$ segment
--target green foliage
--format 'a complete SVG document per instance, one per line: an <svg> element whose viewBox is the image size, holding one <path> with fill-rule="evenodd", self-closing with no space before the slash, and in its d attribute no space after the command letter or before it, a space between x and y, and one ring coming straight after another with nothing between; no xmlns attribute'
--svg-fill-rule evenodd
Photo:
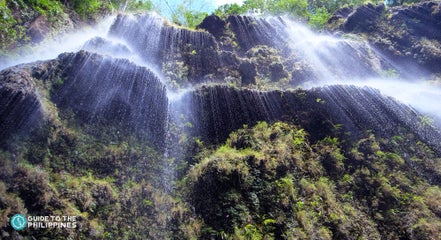
<svg viewBox="0 0 441 240"><path fill-rule="evenodd" d="M119 10L120 9L124 6L124 10L129 12L148 11L153 10L153 3L149 0L130 0L124 1L124 5L118 4L119 0L113 0L112 2L114 6L118 5L120 6Z"/></svg>
<svg viewBox="0 0 441 240"><path fill-rule="evenodd" d="M273 14L280 14L287 13L300 17L305 17L305 18L309 16L309 12L307 10L308 5L307 0L277 0L275 1L270 1L269 3L268 10Z"/></svg>
<svg viewBox="0 0 441 240"><path fill-rule="evenodd" d="M260 9L263 13L278 14L291 14L295 16L302 17L307 17L309 14L307 10L308 4L307 0L276 0L272 1L264 0L245 0L242 6L244 10Z"/></svg>
<svg viewBox="0 0 441 240"><path fill-rule="evenodd" d="M396 6L405 4L409 4L414 3L421 2L424 0L386 0L385 3L386 5L391 6Z"/></svg>
<svg viewBox="0 0 441 240"><path fill-rule="evenodd" d="M430 117L428 116L421 116L419 117L420 123L420 125L424 127L433 126L435 121Z"/></svg>
<svg viewBox="0 0 441 240"><path fill-rule="evenodd" d="M218 7L214 12L215 15L225 17L232 15L238 15L242 14L246 12L245 8L240 5L236 3L232 3L234 4L225 4Z"/></svg>
<svg viewBox="0 0 441 240"><path fill-rule="evenodd" d="M237 239L258 240L263 239L262 233L259 230L255 225L251 224L248 224L244 226L246 227L240 228L236 228L234 234Z"/></svg>
<svg viewBox="0 0 441 240"><path fill-rule="evenodd" d="M4 49L7 48L10 43L16 41L21 38L20 34L15 28L17 24L17 22L14 18L11 11L7 6L6 4L6 0L0 0L0 13L1 17L0 20L0 24L2 27L0 29L0 49Z"/></svg>
<svg viewBox="0 0 441 240"><path fill-rule="evenodd" d="M102 12L110 11L112 6L109 3L98 0L72 0L71 3L72 8L84 19L88 19L91 20L95 18L95 16Z"/></svg>
<svg viewBox="0 0 441 240"><path fill-rule="evenodd" d="M346 140L331 135L311 145L306 131L289 124L279 122L272 124L261 122L251 128L247 126L231 134L225 144L212 151L206 151L200 163L192 167L189 173L189 201L196 207L195 211L204 221L205 228L210 229L211 233L201 237L222 236L227 239L259 239L300 238L333 239L336 235L369 239L378 239L386 233L397 238L410 235L425 237L439 234L441 227L439 200L441 193L438 187L432 185L423 177L411 174L415 170L405 163L403 144L412 144L411 151L427 154L431 152L422 144L412 140L411 136L395 136L388 139L376 138L372 133L368 133L352 146L352 151L348 151ZM420 219L431 219L431 223ZM432 167L441 171L440 167ZM403 216L407 223L403 224Z"/></svg>
<svg viewBox="0 0 441 240"><path fill-rule="evenodd" d="M191 5L191 1L184 1L184 3L179 5L172 15L172 21L177 24L194 29L197 25L199 25L208 14L209 13L192 10Z"/></svg>
<svg viewBox="0 0 441 240"><path fill-rule="evenodd" d="M309 24L314 27L320 29L325 27L330 16L338 9L347 6L357 6L372 2L368 0L355 0L351 1L345 0L336 0L332 1L322 0L245 0L242 5L234 4L229 4L223 5L216 9L215 14L219 16L226 16L234 14L242 14L248 11L258 10L263 14L287 14L309 20Z"/></svg>
<svg viewBox="0 0 441 240"><path fill-rule="evenodd" d="M309 25L320 29L325 27L325 25L331 15L326 8L322 7L320 7L315 10L314 14L311 15L309 19Z"/></svg>
<svg viewBox="0 0 441 240"><path fill-rule="evenodd" d="M42 15L47 17L52 18L62 13L63 11L62 5L59 1L55 0L25 0L26 3Z"/></svg>
<svg viewBox="0 0 441 240"><path fill-rule="evenodd" d="M54 0L10 0L12 1L0 0L0 50L5 51L20 47L30 41L29 36L26 36L27 29L32 21L33 21L39 16L43 16L48 28L54 32L63 29L63 25L69 13L74 12L80 15L83 20L93 22L102 16L108 14L115 9L129 11L144 11L154 9L150 0L143 1L137 0L72 0L68 1Z"/></svg>
<svg viewBox="0 0 441 240"><path fill-rule="evenodd" d="M390 68L392 69L383 70L380 74L383 78L388 78L395 79L399 77L399 73L394 69Z"/></svg>

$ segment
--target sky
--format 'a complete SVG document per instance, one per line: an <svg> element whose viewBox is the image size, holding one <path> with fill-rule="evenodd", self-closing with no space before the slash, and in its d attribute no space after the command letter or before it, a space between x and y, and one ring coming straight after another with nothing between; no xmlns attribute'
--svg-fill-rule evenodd
<svg viewBox="0 0 441 240"><path fill-rule="evenodd" d="M242 4L243 0L213 0L214 5L216 6L220 6L225 4L229 4L233 3Z"/></svg>
<svg viewBox="0 0 441 240"><path fill-rule="evenodd" d="M185 0L152 0L153 4L154 4L155 8L158 8L162 10L160 14L166 17L168 17L171 15L172 11L171 9L176 9L176 6L183 3L184 2L189 2L191 5L191 9L198 11L206 12L211 13L218 7L225 4L229 4L233 3L242 4L243 0Z"/></svg>

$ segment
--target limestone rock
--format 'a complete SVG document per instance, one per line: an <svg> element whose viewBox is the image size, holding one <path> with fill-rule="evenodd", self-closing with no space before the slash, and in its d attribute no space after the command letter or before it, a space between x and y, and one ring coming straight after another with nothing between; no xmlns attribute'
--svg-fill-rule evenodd
<svg viewBox="0 0 441 240"><path fill-rule="evenodd" d="M347 31L365 31L367 32L375 30L375 24L377 20L385 9L384 5L379 5L375 6L375 5L369 3L369 4L361 6L357 8L350 14L348 16L344 25L344 29Z"/></svg>
<svg viewBox="0 0 441 240"><path fill-rule="evenodd" d="M239 71L241 75L242 83L242 85L256 84L256 75L257 73L255 65L249 61L243 61L239 66Z"/></svg>
<svg viewBox="0 0 441 240"><path fill-rule="evenodd" d="M0 72L0 143L10 140L13 134L17 134L21 132L28 132L34 128L42 119L43 115L42 105L38 89L33 79L28 71L21 70L19 66L6 69Z"/></svg>
<svg viewBox="0 0 441 240"><path fill-rule="evenodd" d="M225 35L225 30L226 22L219 17L215 15L210 15L205 18L199 26L196 27L199 29L204 29L208 31L210 33L216 38L219 39L221 36Z"/></svg>

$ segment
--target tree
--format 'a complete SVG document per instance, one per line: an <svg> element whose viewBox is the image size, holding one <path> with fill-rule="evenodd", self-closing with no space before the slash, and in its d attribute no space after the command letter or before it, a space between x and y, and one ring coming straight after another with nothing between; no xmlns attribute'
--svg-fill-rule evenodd
<svg viewBox="0 0 441 240"><path fill-rule="evenodd" d="M248 10L260 9L260 11L264 13L275 14L292 14L296 16L303 17L307 17L308 13L307 8L308 4L307 0L245 0L242 6L244 13Z"/></svg>
<svg viewBox="0 0 441 240"><path fill-rule="evenodd" d="M424 0L385 0L385 4L389 6L396 6L400 5L414 3L421 2Z"/></svg>
<svg viewBox="0 0 441 240"><path fill-rule="evenodd" d="M308 4L307 0L277 0L273 1L269 1L269 12L273 14L280 14L287 13L292 14L299 17L308 17L309 13L307 9L308 5Z"/></svg>
<svg viewBox="0 0 441 240"><path fill-rule="evenodd" d="M215 10L214 14L218 16L222 16L237 15L242 14L246 12L245 8L239 5L239 4L234 3L232 4L225 4L220 6Z"/></svg>
<svg viewBox="0 0 441 240"><path fill-rule="evenodd" d="M172 9L170 5L167 5L171 8L172 12L172 13L171 17L173 22L180 25L192 28L194 28L202 22L204 18L208 15L208 13L202 10L204 5L203 3L198 2L200 7L199 8L195 5L192 4L194 3L190 0L185 0L174 9Z"/></svg>
<svg viewBox="0 0 441 240"><path fill-rule="evenodd" d="M143 11L151 10L153 9L153 5L151 1L149 0L106 0L101 0L101 2L105 2L109 3L110 2L111 7L119 11L130 11L128 12L144 10Z"/></svg>
<svg viewBox="0 0 441 240"><path fill-rule="evenodd" d="M311 15L310 19L309 20L309 24L317 28L323 28L331 15L326 8L322 7L321 8L315 9L315 13Z"/></svg>

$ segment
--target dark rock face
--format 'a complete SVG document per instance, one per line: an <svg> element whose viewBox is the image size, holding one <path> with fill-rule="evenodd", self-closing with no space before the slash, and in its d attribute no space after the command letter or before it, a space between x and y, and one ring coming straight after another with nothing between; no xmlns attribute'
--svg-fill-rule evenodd
<svg viewBox="0 0 441 240"><path fill-rule="evenodd" d="M375 30L375 23L381 15L385 9L384 5L378 5L376 6L372 4L368 4L359 7L354 10L351 14L349 14L344 25L344 29L347 31L365 31L367 32Z"/></svg>
<svg viewBox="0 0 441 240"><path fill-rule="evenodd" d="M199 26L196 27L199 29L204 29L208 31L210 33L217 39L218 39L222 36L225 35L225 30L226 22L219 17L215 15L210 15L205 18Z"/></svg>
<svg viewBox="0 0 441 240"><path fill-rule="evenodd" d="M59 58L64 69L62 74L63 82L53 93L53 100L60 108L70 108L81 118L92 123L96 122L115 123L119 126L137 132L139 136L152 142L157 146L163 146L165 139L165 128L167 116L167 108L168 102L165 87L152 72L145 68L134 65L127 60L106 58L102 56L81 51L76 54L63 54Z"/></svg>
<svg viewBox="0 0 441 240"><path fill-rule="evenodd" d="M228 17L227 21L232 32L234 32L236 39L241 51L245 52L254 47L258 45L270 45L270 46L283 44L285 37L282 32L278 31L277 26L271 23L264 19L257 19L252 17L244 16L240 16L234 15L229 17ZM278 17L274 23L279 24L283 24L283 20L282 22Z"/></svg>
<svg viewBox="0 0 441 240"><path fill-rule="evenodd" d="M441 3L437 2L423 2L419 4L406 7L398 7L392 14L391 18L391 22L395 25L400 25L405 24L409 32L413 35L425 37L432 39L441 39Z"/></svg>
<svg viewBox="0 0 441 240"><path fill-rule="evenodd" d="M218 47L217 43L212 35L204 31L194 31L169 25L163 22L162 17L151 15L135 16L119 15L110 30L110 35L121 38L126 41L131 48L145 60L162 68L167 68L167 63L174 62L183 62L188 69L188 74L186 78L194 82L198 82L202 80L205 75L215 73L220 64L217 51Z"/></svg>
<svg viewBox="0 0 441 240"><path fill-rule="evenodd" d="M303 25L284 17L273 17L262 19L246 16L230 16L225 21L215 16L210 16L198 27L208 31L194 31L165 23L162 18L153 14L132 16L124 15L119 15L110 30L110 35L126 42L133 55L139 56L144 60L154 65L164 74L166 81L177 87L186 86L203 82L240 82L244 85L257 84L258 80L277 82L286 78L290 84L302 84L302 82L329 79L345 79L349 75L357 78L378 77L383 69L393 68L389 61L370 47L366 42L341 39L337 40L326 36L317 43L310 38L315 34L306 29ZM361 16L370 11L375 13L375 19L385 10L375 5L367 5L348 15L347 26L351 25L353 21L358 24L370 25L374 19L364 22L367 18ZM117 47L101 41L95 40L86 45L84 49L96 48L100 52ZM252 63L256 67L254 71L248 62ZM311 47L316 43L318 47ZM256 81L254 76L259 76Z"/></svg>
<svg viewBox="0 0 441 240"><path fill-rule="evenodd" d="M330 25L337 24L336 28L346 32L363 33L368 33L367 36L370 42L388 58L399 66L397 70L404 77L414 78L416 76L422 76L432 73L440 73L439 63L441 62L441 53L439 49L441 45L441 22L440 3L436 1L424 1L424 2L413 4L409 6L398 6L385 10L384 7L376 6L370 4L356 8L348 15L341 13L337 11L330 20ZM344 23L340 23L342 18Z"/></svg>
<svg viewBox="0 0 441 240"><path fill-rule="evenodd" d="M29 72L27 71L23 71L19 67L15 67L4 70L0 72L0 145L7 141L8 141L12 134L27 130L28 131L37 125L43 119L43 110L39 92Z"/></svg>
<svg viewBox="0 0 441 240"><path fill-rule="evenodd" d="M48 26L50 25L45 17L41 15L42 16L37 17L30 25L30 27L27 32L27 34L30 38L32 43L38 43L42 41L50 31L49 27Z"/></svg>
<svg viewBox="0 0 441 240"><path fill-rule="evenodd" d="M242 84L244 85L255 84L256 82L256 74L257 74L255 65L248 61L243 61L239 66L239 71L242 77Z"/></svg>
<svg viewBox="0 0 441 240"><path fill-rule="evenodd" d="M131 52L128 48L128 47L122 44L118 43L114 43L108 40L104 39L100 37L96 37L87 41L82 48L82 50L98 53L103 55L111 53L111 55L122 56L127 56L132 53Z"/></svg>
<svg viewBox="0 0 441 240"><path fill-rule="evenodd" d="M341 19L346 19L353 11L353 7L349 6L350 7L346 7L336 10L333 15L329 18L328 23L333 23L331 22L337 21Z"/></svg>
<svg viewBox="0 0 441 240"><path fill-rule="evenodd" d="M288 77L288 73L285 71L284 66L280 63L274 63L269 66L270 76L271 74L271 80L273 81L277 81L283 78L287 78Z"/></svg>
<svg viewBox="0 0 441 240"><path fill-rule="evenodd" d="M152 143L152 145L162 149L165 141L168 102L165 87L152 72L145 68L134 65L127 60L115 59L81 51L75 54L62 54L54 61L14 67L5 70L1 73L0 126L2 139L6 139L12 134L17 133L23 129L28 130L42 119L41 95L36 86L37 82L49 84L52 89L42 89L51 93L51 99L46 101L52 101L62 110L71 109L76 117L93 126L102 125L111 125L123 132L132 132L139 137Z"/></svg>
<svg viewBox="0 0 441 240"><path fill-rule="evenodd" d="M441 144L438 142L441 137L441 132L433 127L422 123L421 119L423 116L416 112L411 108L398 102L392 98L383 96L379 90L365 87L361 88L350 86L331 86L317 89L317 98L323 98L326 109L332 117L332 121L338 123L342 123L348 131L356 135L360 131L373 130L379 136L392 136L398 134L399 128L404 128L416 134L425 142L433 146L437 151L441 153Z"/></svg>
<svg viewBox="0 0 441 240"><path fill-rule="evenodd" d="M335 124L342 124L346 132L350 132L353 138L367 130L373 130L377 136L392 136L399 133L399 128L404 128L418 134L419 138L433 146L436 150L441 150L441 146L438 141L441 137L441 133L432 127L423 125L420 120L421 116L412 109L389 98L384 96L377 90L369 88L360 88L352 86L336 86L314 89L307 91L276 91L264 92L245 90L238 90L233 88L221 86L204 87L195 91L187 96L194 108L190 114L190 120L196 124L195 135L201 135L205 142L219 143L224 141L230 132L240 128L245 124L252 126L258 121L266 121L271 122L279 120L291 122L304 128L311 134L311 139L318 140L330 134Z"/></svg>

